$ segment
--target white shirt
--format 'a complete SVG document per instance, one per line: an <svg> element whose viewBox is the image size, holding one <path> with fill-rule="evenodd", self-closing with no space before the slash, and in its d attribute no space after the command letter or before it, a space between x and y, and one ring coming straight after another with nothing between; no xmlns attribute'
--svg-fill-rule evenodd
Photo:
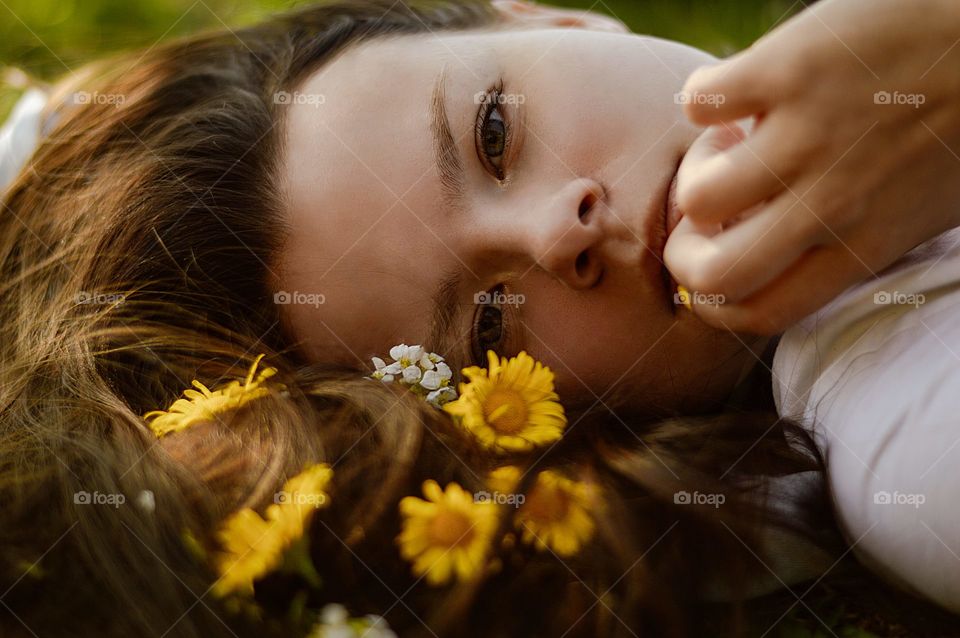
<svg viewBox="0 0 960 638"><path fill-rule="evenodd" d="M0 129L0 195L4 192L32 155L40 140L43 125L42 113L48 99L46 93L39 89L31 88L20 97L9 117Z"/></svg>
<svg viewBox="0 0 960 638"><path fill-rule="evenodd" d="M774 395L779 414L810 428L825 457L829 484L841 528L859 560L893 583L924 596L953 611L960 612L960 229L954 229L915 249L876 278L852 288L784 334L776 350L773 365Z"/></svg>

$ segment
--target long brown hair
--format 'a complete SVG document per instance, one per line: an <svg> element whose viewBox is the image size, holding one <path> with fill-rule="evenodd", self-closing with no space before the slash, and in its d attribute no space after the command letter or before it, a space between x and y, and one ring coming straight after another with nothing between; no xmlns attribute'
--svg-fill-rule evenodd
<svg viewBox="0 0 960 638"><path fill-rule="evenodd" d="M325 461L335 467L332 506L318 512L311 528L311 551L324 586L308 603L340 602L356 613L384 613L401 635L549 636L697 635L697 600L709 581L737 583L764 571L757 533L771 518L763 504L743 496L752 477L822 469L822 463L800 431L759 412L732 410L711 418L654 420L642 415L577 414L570 435L546 455L511 459L536 471L553 466L590 479L603 490L606 507L596 512L598 534L579 556L570 560L532 551L504 556L502 570L470 585L438 589L417 581L396 552L397 502L429 477L477 491L497 461L424 402L347 370L303 361L280 328L268 281L284 236L278 181L282 117L274 99L349 44L384 35L489 26L495 18L485 2L346 0L311 6L242 30L206 34L160 47L142 56L100 62L63 85L54 127L6 195L0 217L0 555L0 626L13 634L189 637L286 635L303 630L284 619L291 583L278 576L256 590L262 616L236 615L207 593L216 576L184 539L214 548L213 529L239 506L263 507L282 482L309 462ZM283 388L227 416L158 440L142 418L146 411L167 406L196 378L208 384L242 377L258 353L265 353ZM672 497L680 489L726 494L722 508L678 506ZM76 493L124 494L125 506L95 507L75 503ZM133 505L146 489L153 493L153 508ZM117 99L70 100L80 91Z"/></svg>

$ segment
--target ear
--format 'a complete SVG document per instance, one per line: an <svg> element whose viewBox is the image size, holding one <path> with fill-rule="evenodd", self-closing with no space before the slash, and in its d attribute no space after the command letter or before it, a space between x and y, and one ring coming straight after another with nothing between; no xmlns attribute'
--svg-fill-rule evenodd
<svg viewBox="0 0 960 638"><path fill-rule="evenodd" d="M499 15L502 24L527 28L572 28L619 33L630 33L629 28L619 20L592 11L564 9L522 0L492 0L491 4Z"/></svg>

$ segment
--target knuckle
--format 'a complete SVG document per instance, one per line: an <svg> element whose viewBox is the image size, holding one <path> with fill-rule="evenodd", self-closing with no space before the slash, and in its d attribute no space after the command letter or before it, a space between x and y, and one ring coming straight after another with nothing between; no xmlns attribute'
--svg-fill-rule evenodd
<svg viewBox="0 0 960 638"><path fill-rule="evenodd" d="M757 71L763 74L759 79L768 86L772 94L783 100L800 97L809 91L811 86L816 86L817 75L819 71L819 62L806 52L792 51L779 55L781 65L767 65L761 70Z"/></svg>
<svg viewBox="0 0 960 638"><path fill-rule="evenodd" d="M789 233L806 248L810 248L823 245L834 241L842 230L838 223L837 214L830 204L814 194L802 198L793 211L789 224Z"/></svg>
<svg viewBox="0 0 960 638"><path fill-rule="evenodd" d="M688 268L686 277L689 288L693 291L710 294L725 294L725 290L722 282L723 266L721 257L717 254L699 260Z"/></svg>
<svg viewBox="0 0 960 638"><path fill-rule="evenodd" d="M777 72L777 65L769 65L769 53L761 46L752 46L736 57L729 70L724 87L736 92L754 96L765 95L777 95L773 90L782 79L782 73Z"/></svg>
<svg viewBox="0 0 960 638"><path fill-rule="evenodd" d="M805 166L817 158L822 157L829 151L829 141L835 137L835 133L828 128L825 123L816 121L810 124L804 131L795 131L785 146L787 150L785 155L794 167Z"/></svg>
<svg viewBox="0 0 960 638"><path fill-rule="evenodd" d="M808 249L826 244L836 237L837 229L832 228L831 216L822 210L813 212L804 209L797 222L797 235Z"/></svg>
<svg viewBox="0 0 960 638"><path fill-rule="evenodd" d="M683 213L695 219L703 217L708 214L709 202L713 199L709 182L703 179L693 177L682 182L678 181L676 195L676 205Z"/></svg>
<svg viewBox="0 0 960 638"><path fill-rule="evenodd" d="M696 99L692 99L683 106L683 112L685 117L693 123L695 124L704 126L709 124L711 112L698 103Z"/></svg>

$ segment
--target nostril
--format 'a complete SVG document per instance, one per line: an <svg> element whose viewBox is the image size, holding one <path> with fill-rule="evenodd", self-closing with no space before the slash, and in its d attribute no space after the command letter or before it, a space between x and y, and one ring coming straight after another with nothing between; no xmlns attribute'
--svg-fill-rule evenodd
<svg viewBox="0 0 960 638"><path fill-rule="evenodd" d="M591 211L597 202L599 198L592 192L585 195L581 201L578 212L578 218L581 220Z"/></svg>
<svg viewBox="0 0 960 638"><path fill-rule="evenodd" d="M587 250L580 252L575 261L575 270L578 277L584 278L589 274L590 258Z"/></svg>

